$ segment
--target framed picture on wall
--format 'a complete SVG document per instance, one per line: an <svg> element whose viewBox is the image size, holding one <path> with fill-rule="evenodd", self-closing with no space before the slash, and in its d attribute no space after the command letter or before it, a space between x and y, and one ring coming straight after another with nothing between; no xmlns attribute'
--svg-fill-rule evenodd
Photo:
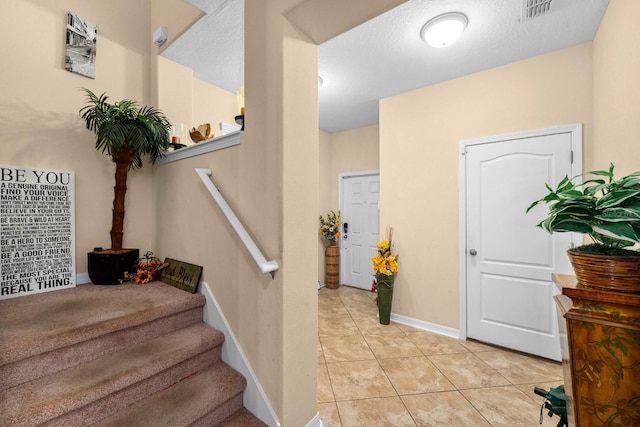
<svg viewBox="0 0 640 427"><path fill-rule="evenodd" d="M97 25L75 14L67 12L66 33L65 69L69 71L95 79L96 44L97 36Z"/></svg>

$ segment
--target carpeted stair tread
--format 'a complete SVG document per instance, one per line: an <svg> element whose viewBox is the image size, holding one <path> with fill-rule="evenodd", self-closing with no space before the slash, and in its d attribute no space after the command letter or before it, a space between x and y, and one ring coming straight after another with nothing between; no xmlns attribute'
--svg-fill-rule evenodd
<svg viewBox="0 0 640 427"><path fill-rule="evenodd" d="M162 317L205 305L204 295L188 293L160 282L153 282L145 285L129 284L114 286L83 285L68 289L0 301L0 366L16 361L105 335L123 328L135 327Z"/></svg>
<svg viewBox="0 0 640 427"><path fill-rule="evenodd" d="M36 425L76 410L76 416L85 416L80 409L86 406L92 407L87 413L109 410L114 411L174 383L214 362L213 357L219 358L219 352L224 336L221 332L200 323L121 350L51 375L0 392L0 426L25 426ZM58 425L80 425L63 420Z"/></svg>
<svg viewBox="0 0 640 427"><path fill-rule="evenodd" d="M219 425L245 427L266 426L241 406L246 379L221 361L221 350L225 335L202 322L205 299L203 295L191 294L159 282L144 285L95 286L84 285L69 289L0 301L0 426L87 426L92 424L126 426L172 426L209 427Z"/></svg>
<svg viewBox="0 0 640 427"><path fill-rule="evenodd" d="M172 386L143 400L137 402L129 407L110 417L93 424L96 427L173 427L197 425L215 426L231 416L242 409L242 394L246 386L246 380L237 372L223 362L219 362ZM246 424L246 426L261 425L265 424ZM202 424L202 419L206 419L206 424Z"/></svg>
<svg viewBox="0 0 640 427"><path fill-rule="evenodd" d="M133 343L139 343L202 322L202 307L197 307L191 309L160 318L143 324L118 330L71 345L0 366L0 390L33 380L92 360L99 356L120 350Z"/></svg>

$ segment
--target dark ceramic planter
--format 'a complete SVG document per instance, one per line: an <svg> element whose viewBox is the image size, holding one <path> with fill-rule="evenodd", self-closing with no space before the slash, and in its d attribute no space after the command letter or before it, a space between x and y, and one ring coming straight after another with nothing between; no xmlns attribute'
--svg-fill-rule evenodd
<svg viewBox="0 0 640 427"><path fill-rule="evenodd" d="M116 285L121 283L125 278L125 273L131 271L133 265L139 257L139 249L133 249L111 250L110 249L101 251L95 250L88 253L88 274L93 284L100 285Z"/></svg>

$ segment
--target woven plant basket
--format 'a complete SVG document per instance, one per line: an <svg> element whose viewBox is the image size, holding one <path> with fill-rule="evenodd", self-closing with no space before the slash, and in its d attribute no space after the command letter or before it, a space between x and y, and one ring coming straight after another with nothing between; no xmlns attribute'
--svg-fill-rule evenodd
<svg viewBox="0 0 640 427"><path fill-rule="evenodd" d="M640 293L640 256L636 257L626 257L584 254L578 253L569 249L567 252L573 267L577 281L581 285L590 287L616 291Z"/></svg>
<svg viewBox="0 0 640 427"><path fill-rule="evenodd" d="M325 282L326 288L331 289L339 289L340 257L340 249L336 244L335 240L330 240L330 246L325 249Z"/></svg>

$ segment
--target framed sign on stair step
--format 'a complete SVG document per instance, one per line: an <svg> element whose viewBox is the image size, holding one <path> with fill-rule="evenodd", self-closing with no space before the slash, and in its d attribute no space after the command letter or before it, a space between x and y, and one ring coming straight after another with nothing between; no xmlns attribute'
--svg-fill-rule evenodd
<svg viewBox="0 0 640 427"><path fill-rule="evenodd" d="M161 281L170 285L189 292L191 293L195 293L202 274L203 267L169 258L165 258L164 264L169 264L162 269L160 280Z"/></svg>

